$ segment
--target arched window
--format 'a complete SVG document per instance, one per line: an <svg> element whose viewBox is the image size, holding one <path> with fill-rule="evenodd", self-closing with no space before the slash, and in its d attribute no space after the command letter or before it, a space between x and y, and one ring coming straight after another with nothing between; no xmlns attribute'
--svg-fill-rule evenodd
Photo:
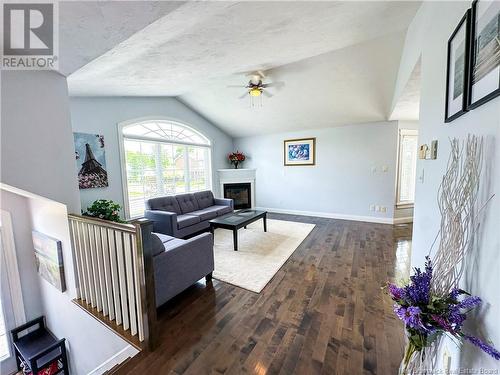
<svg viewBox="0 0 500 375"><path fill-rule="evenodd" d="M145 205L145 200L154 197L206 190L211 188L211 178L210 141L205 136L186 125L171 121L155 120L135 123L123 126L121 132L122 140L122 160L124 164L124 182L125 210L127 217L136 217L143 216Z"/></svg>

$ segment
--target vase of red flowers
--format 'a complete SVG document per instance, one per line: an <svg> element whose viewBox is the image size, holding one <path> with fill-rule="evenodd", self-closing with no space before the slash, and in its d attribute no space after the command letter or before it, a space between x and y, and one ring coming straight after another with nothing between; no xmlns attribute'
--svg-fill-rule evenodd
<svg viewBox="0 0 500 375"><path fill-rule="evenodd" d="M246 158L244 154L238 151L231 153L228 156L228 158L231 164L235 166L233 167L236 169L238 169L238 165L243 162Z"/></svg>

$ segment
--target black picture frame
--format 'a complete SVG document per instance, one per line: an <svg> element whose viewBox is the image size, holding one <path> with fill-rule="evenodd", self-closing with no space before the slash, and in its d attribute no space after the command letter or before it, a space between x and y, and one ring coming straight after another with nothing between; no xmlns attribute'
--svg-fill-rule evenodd
<svg viewBox="0 0 500 375"><path fill-rule="evenodd" d="M470 38L471 12L469 8L460 21L450 37L447 44L447 64L446 83L445 114L444 119L445 123L449 123L467 112L469 89L469 81L470 73L469 75L470 51ZM450 81L450 72L452 61L451 62L452 43L457 35L462 29L462 27L465 27L464 53L463 76L463 82L462 107L458 112L451 114L449 112L450 108L449 107Z"/></svg>
<svg viewBox="0 0 500 375"><path fill-rule="evenodd" d="M473 98L474 74L474 70L476 63L476 50L477 46L475 40L476 42L476 35L477 7L480 0L474 0L471 7L471 14L470 37L470 49L469 76L468 81L469 79L468 95L467 110L471 110L480 106L500 95L500 75L499 78L498 85L497 89L482 97L473 102ZM497 18L499 25L497 26L500 30L500 15L500 11Z"/></svg>

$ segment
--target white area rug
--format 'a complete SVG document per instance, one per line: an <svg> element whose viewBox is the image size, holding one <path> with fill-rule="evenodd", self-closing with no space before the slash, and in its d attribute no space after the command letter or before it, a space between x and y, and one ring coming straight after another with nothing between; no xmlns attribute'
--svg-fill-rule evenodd
<svg viewBox="0 0 500 375"><path fill-rule="evenodd" d="M251 224L247 228L238 230L238 251L233 250L233 235L232 230L216 229L214 250L215 256L215 269L212 276L219 280L259 293L267 284L316 225L312 224L267 219L267 232L263 232L263 221L259 220Z"/></svg>

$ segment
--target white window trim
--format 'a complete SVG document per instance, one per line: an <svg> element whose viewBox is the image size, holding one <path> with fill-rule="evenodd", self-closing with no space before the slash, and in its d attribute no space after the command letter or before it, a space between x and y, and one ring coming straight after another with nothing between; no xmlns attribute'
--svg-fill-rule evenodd
<svg viewBox="0 0 500 375"><path fill-rule="evenodd" d="M414 202L408 202L406 201L402 202L399 200L400 196L400 188L401 188L400 184L401 166L402 168L401 161L401 141L402 137L407 136L418 136L418 130L410 129L399 129L398 140L397 168L396 185L396 208L414 208Z"/></svg>
<svg viewBox="0 0 500 375"><path fill-rule="evenodd" d="M214 142L211 138L192 127L186 124L182 121L174 118L162 116L148 116L124 121L117 124L118 130L120 161L122 184L122 190L124 207L123 207L126 219L131 219L129 207L128 190L127 182L126 161L124 143L125 139L131 139L158 144L159 143L184 145L208 148L209 152L209 158L210 162L208 166L208 189L212 190L213 182L213 163L212 159ZM123 129L127 126L156 121L159 122L169 122L189 129L205 138L209 141L208 145L171 140L164 140L166 141L137 136L125 136L123 133Z"/></svg>

